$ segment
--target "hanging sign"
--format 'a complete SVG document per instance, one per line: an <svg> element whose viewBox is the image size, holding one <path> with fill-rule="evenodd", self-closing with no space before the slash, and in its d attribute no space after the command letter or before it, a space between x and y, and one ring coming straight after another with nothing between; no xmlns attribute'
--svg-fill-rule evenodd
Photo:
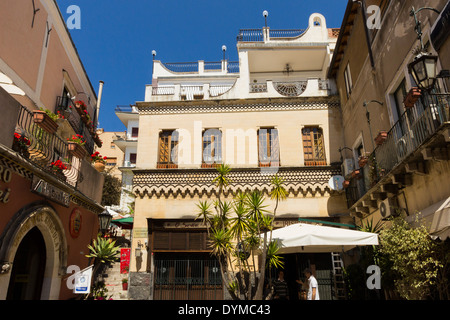
<svg viewBox="0 0 450 320"><path fill-rule="evenodd" d="M120 261L120 272L121 274L128 273L129 271L130 259L130 255L131 249L129 248L121 248Z"/></svg>
<svg viewBox="0 0 450 320"><path fill-rule="evenodd" d="M70 195L67 193L52 185L46 181L34 175L32 185L32 191L41 195L47 198L65 206L69 208L70 202Z"/></svg>
<svg viewBox="0 0 450 320"><path fill-rule="evenodd" d="M83 270L82 270L74 276L75 280L74 293L79 294L86 294L90 293L91 281L92 277L93 265Z"/></svg>

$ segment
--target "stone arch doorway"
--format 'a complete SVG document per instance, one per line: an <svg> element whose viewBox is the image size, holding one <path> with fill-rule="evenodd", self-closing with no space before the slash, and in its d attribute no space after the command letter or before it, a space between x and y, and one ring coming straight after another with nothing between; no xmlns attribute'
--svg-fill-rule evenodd
<svg viewBox="0 0 450 320"><path fill-rule="evenodd" d="M39 300L41 296L46 260L46 251L44 238L38 228L34 227L26 234L19 246L14 259L8 289L7 300Z"/></svg>
<svg viewBox="0 0 450 320"><path fill-rule="evenodd" d="M67 242L63 225L56 211L46 202L37 202L23 208L14 215L0 236L0 260L2 263L2 268L7 270L0 275L0 288L8 288L7 290L0 290L0 300L5 300L9 292L9 285L13 283L17 283L17 279L11 279L13 275L16 258L23 253L21 246L23 243L29 241L27 238L29 234L34 239L38 238L40 243L39 248L45 248L45 263L43 273L39 273L42 283L40 284L41 290L33 298L44 300L59 300L62 278L66 274L67 260Z"/></svg>

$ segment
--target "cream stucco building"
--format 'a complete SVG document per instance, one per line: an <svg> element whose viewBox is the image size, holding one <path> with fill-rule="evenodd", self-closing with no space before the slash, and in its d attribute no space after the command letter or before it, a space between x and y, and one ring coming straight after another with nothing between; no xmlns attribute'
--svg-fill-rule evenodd
<svg viewBox="0 0 450 320"><path fill-rule="evenodd" d="M216 175L215 165L226 162L232 169L230 175L231 183L225 190L226 198L231 199L240 191L260 190L265 196L269 211L274 205L267 196L270 189L270 178L275 174L283 178L288 192L288 199L279 204L276 225L281 226L297 222L301 219L316 219L331 223L345 222L342 218L347 212L345 194L334 187L330 180L341 173L339 147L344 144L339 99L334 81L326 78L339 30L327 28L325 17L315 12L310 17L306 30L273 30L269 28L240 30L237 38L238 62L223 60L218 62L168 63L154 60L152 84L146 86L145 101L137 102L136 107L139 111L139 135L136 166L133 170L133 188L136 198L132 249L130 297L146 297L152 299L171 299L161 291L160 281L167 269L174 270L171 261L197 258L215 271L206 244L206 229L196 220L198 200L214 199L218 190L212 181ZM145 279L151 282L150 286L139 285L139 281L146 283ZM222 298L222 293L209 298Z"/></svg>

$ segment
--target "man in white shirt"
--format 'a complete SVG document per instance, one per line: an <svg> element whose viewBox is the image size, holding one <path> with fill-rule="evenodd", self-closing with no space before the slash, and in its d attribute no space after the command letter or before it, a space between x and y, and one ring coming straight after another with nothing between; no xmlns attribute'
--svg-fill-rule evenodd
<svg viewBox="0 0 450 320"><path fill-rule="evenodd" d="M304 273L308 281L308 287L307 300L320 300L319 295L318 284L317 280L312 274L311 270L308 268L304 270ZM298 280L297 281L299 284L303 284L303 282Z"/></svg>

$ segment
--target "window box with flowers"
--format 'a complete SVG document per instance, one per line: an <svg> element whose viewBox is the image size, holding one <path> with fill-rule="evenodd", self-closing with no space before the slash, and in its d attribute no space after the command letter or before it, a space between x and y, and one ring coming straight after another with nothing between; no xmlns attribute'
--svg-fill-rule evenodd
<svg viewBox="0 0 450 320"><path fill-rule="evenodd" d="M76 157L80 159L84 158L86 154L84 147L83 147L85 143L84 139L82 135L76 134L78 135L73 135L72 137L67 139L68 143L68 150L71 155Z"/></svg>
<svg viewBox="0 0 450 320"><path fill-rule="evenodd" d="M50 168L53 173L60 179L62 180L66 180L66 178L63 172L64 170L68 170L66 163L65 163L60 160L56 160L50 164Z"/></svg>
<svg viewBox="0 0 450 320"><path fill-rule="evenodd" d="M14 133L14 138L13 142L12 149L17 152L21 155L26 158L29 158L30 154L28 150L28 148L31 144L30 140L26 137L25 136L18 133Z"/></svg>
<svg viewBox="0 0 450 320"><path fill-rule="evenodd" d="M33 120L36 124L47 132L51 134L57 133L56 132L58 128L58 124L56 121L59 117L58 115L46 109L40 108L40 110L34 110L33 113Z"/></svg>
<svg viewBox="0 0 450 320"><path fill-rule="evenodd" d="M96 170L99 172L103 172L105 168L107 156L103 157L101 156L98 151L91 155L91 162Z"/></svg>

